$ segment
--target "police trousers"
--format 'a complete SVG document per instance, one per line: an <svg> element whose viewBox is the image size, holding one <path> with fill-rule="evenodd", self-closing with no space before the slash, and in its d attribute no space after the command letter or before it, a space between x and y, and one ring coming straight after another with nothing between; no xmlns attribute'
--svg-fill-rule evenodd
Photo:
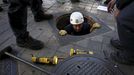
<svg viewBox="0 0 134 75"><path fill-rule="evenodd" d="M31 9L33 14L34 14L34 16L39 14L42 13L43 13L42 6L42 0L9 0L9 8L8 12L9 22L12 29L17 39L18 38L22 37L22 38L30 34L29 33L27 30L27 8L29 5Z"/></svg>
<svg viewBox="0 0 134 75"><path fill-rule="evenodd" d="M134 2L133 2L127 6L121 10L121 11L118 17L117 18L117 26L119 38L121 42L121 43L125 48L126 49L125 52L126 55L133 55L134 57Z"/></svg>

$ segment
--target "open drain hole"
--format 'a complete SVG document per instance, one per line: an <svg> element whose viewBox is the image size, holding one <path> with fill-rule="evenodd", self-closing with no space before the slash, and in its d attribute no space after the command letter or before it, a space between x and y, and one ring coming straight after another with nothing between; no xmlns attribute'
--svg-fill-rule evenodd
<svg viewBox="0 0 134 75"><path fill-rule="evenodd" d="M69 14L65 14L60 16L56 19L56 27L60 30L66 30L67 31L68 34L73 35L85 35L91 33L91 31L90 31L93 26L93 25L90 20L91 19L87 19L87 16L84 16L84 22L82 23L82 27L80 32L75 32L75 30L73 30L73 25L70 24L70 17L71 13L67 13ZM93 18L92 21L93 23ZM68 27L70 28L66 28L67 27ZM67 30L65 29L69 29ZM68 33L68 31L69 31L69 32Z"/></svg>

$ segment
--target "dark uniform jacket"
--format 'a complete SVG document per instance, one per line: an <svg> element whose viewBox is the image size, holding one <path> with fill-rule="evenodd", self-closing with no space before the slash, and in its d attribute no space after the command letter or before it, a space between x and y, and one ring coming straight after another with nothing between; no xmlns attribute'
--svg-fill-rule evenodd
<svg viewBox="0 0 134 75"><path fill-rule="evenodd" d="M84 23L83 22L82 27L80 32L76 32L74 29L72 24L67 25L64 29L66 30L68 34L75 35L84 35L90 33L90 28L91 28L89 24L88 23Z"/></svg>
<svg viewBox="0 0 134 75"><path fill-rule="evenodd" d="M134 1L134 0L116 0L116 5L119 10L121 10L128 5Z"/></svg>

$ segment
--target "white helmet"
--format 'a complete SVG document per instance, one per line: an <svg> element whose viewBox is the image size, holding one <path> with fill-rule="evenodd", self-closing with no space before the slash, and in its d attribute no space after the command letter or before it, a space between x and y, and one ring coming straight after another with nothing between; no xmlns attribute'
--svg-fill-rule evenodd
<svg viewBox="0 0 134 75"><path fill-rule="evenodd" d="M82 14L79 12L73 12L70 17L70 23L74 25L80 24L84 22L84 18Z"/></svg>

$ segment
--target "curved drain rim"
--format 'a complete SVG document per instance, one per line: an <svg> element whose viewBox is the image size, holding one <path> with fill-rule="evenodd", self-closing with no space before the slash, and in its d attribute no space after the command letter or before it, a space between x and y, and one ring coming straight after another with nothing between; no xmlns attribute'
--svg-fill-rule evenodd
<svg viewBox="0 0 134 75"><path fill-rule="evenodd" d="M106 65L103 67L110 68L107 70L111 70L109 71L117 74L114 75L118 74L123 75L125 74L122 72L121 71L118 67L114 67L114 64L110 62L109 62L106 60L104 60L100 58L94 56L88 55L74 55L76 56L69 57L61 62L57 65L56 66L54 70L52 71L55 73L57 73L59 68L62 68L60 67L66 64L63 63L65 63L72 60L73 59L75 59L77 57L86 57L87 60L87 58L92 59L92 58L97 60L101 62L104 62L102 63ZM69 73L67 74L69 75ZM100 64L99 63L99 65L100 65ZM64 66L64 67L65 67L66 66ZM114 71L113 72L113 70L114 70ZM62 72L61 73L62 75Z"/></svg>
<svg viewBox="0 0 134 75"><path fill-rule="evenodd" d="M66 14L63 14L56 18L56 27L58 30L64 30L64 27L70 24L69 20L70 21L70 15L71 15L71 13L66 13ZM92 18L92 16L89 16L89 15L87 16L85 14L83 14L84 15L84 22L87 23L92 27L89 29L90 30L93 26L95 23L99 23ZM70 34L70 33L68 33L69 35L73 35L73 36L82 36L82 35L86 35L92 33L94 30L90 32L90 31L88 33L83 33L78 35L75 35L75 34ZM89 20L87 17L91 17ZM62 23L65 23L65 24L62 24ZM61 23L61 24L60 24Z"/></svg>

